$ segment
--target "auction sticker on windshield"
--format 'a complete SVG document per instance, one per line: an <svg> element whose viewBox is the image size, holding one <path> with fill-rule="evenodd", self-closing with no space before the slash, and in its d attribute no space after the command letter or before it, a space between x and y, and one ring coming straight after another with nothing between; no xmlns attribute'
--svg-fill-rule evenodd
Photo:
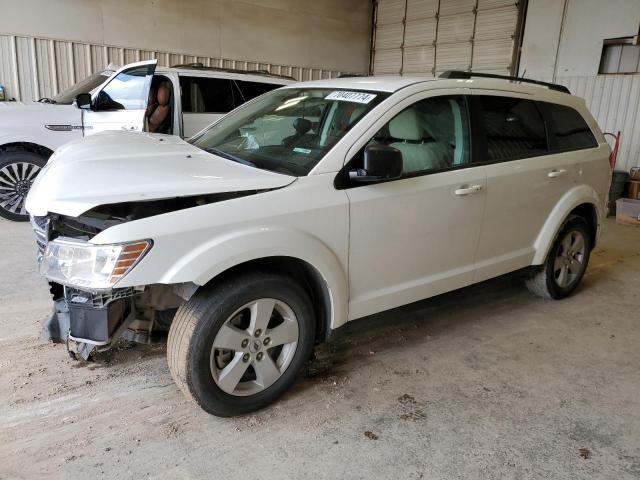
<svg viewBox="0 0 640 480"><path fill-rule="evenodd" d="M325 100L331 100L353 102L357 103L366 104L370 103L377 95L375 94L361 92L347 91L334 91L325 97Z"/></svg>

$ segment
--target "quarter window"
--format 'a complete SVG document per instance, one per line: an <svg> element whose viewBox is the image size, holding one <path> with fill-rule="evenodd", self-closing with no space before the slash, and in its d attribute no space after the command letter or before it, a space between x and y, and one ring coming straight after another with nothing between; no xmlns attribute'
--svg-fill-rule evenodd
<svg viewBox="0 0 640 480"><path fill-rule="evenodd" d="M533 101L518 98L495 96L480 96L480 101L482 108L482 116L486 134L487 148L487 161L502 161L545 154L548 152L545 125L544 120Z"/></svg>
<svg viewBox="0 0 640 480"><path fill-rule="evenodd" d="M180 76L182 107L183 113L227 113L239 105L243 103L242 98L237 86L230 79Z"/></svg>
<svg viewBox="0 0 640 480"><path fill-rule="evenodd" d="M403 175L411 176L432 171L444 170L469 163L469 134L466 104L462 96L429 98L418 102L408 107L393 118L375 135L370 144L380 143L397 149L403 154Z"/></svg>
<svg viewBox="0 0 640 480"><path fill-rule="evenodd" d="M551 125L550 139L552 149L558 151L576 150L580 149L597 147L597 142L591 130L584 119L577 111L570 107L554 104L544 102L540 102L542 107L546 110L546 116L550 119Z"/></svg>

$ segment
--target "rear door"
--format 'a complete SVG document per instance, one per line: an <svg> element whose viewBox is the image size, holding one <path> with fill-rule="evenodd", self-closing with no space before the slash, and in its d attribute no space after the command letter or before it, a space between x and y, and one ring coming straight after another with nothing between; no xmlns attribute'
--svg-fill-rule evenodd
<svg viewBox="0 0 640 480"><path fill-rule="evenodd" d="M256 97L281 86L282 85L263 82L249 81L231 78L209 77L181 74L180 79L184 137L191 137L217 120L235 108Z"/></svg>
<svg viewBox="0 0 640 480"><path fill-rule="evenodd" d="M83 123L85 135L107 130L144 131L146 109L151 83L158 60L151 60L127 65L114 74L108 82L99 90L93 96L90 110L83 110Z"/></svg>
<svg viewBox="0 0 640 480"><path fill-rule="evenodd" d="M534 254L534 243L552 209L575 182L576 159L562 154L553 154L547 132L550 127L538 102L532 100L525 94L510 93L475 90L473 95L474 125L478 127L478 139L482 146L478 161L486 163L487 181L486 207L476 260L476 271L475 282L480 281L530 265Z"/></svg>

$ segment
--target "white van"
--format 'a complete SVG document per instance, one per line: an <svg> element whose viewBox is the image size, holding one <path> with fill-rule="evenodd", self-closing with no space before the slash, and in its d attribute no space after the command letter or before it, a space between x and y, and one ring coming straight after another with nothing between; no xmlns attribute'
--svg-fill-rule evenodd
<svg viewBox="0 0 640 480"><path fill-rule="evenodd" d="M252 100L190 139L132 132L105 132L60 148L36 180L27 201L39 247L40 272L49 280L54 299L54 314L46 326L49 335L74 346L85 358L94 349L108 349L119 336L143 342L168 329L168 364L174 379L186 395L212 414L228 416L252 411L274 401L292 384L316 344L349 321L523 269L530 289L543 297L558 299L571 294L581 281L600 231L610 182L609 147L582 99L573 96L562 86L518 79L498 79L451 71L443 78L360 78L325 80L289 85Z"/></svg>
<svg viewBox="0 0 640 480"><path fill-rule="evenodd" d="M28 221L24 200L32 182L53 152L64 143L105 130L119 130L148 131L190 137L244 102L271 90L293 82L292 78L257 71L253 72L205 67L200 64L179 65L169 68L156 68L156 59L127 65L119 69L112 67L91 76L52 98L44 98L37 102L0 102L0 216L17 221Z"/></svg>

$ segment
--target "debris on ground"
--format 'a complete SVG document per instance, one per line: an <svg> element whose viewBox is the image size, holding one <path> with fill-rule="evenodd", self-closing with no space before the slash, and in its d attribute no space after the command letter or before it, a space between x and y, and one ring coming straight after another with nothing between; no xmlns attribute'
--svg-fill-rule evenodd
<svg viewBox="0 0 640 480"><path fill-rule="evenodd" d="M399 397L398 396L398 401L402 404L415 404L416 402L415 398L408 394L406 393Z"/></svg>
<svg viewBox="0 0 640 480"><path fill-rule="evenodd" d="M364 433L365 437L366 437L372 440L376 440L380 437L374 433L370 431L365 431Z"/></svg>
<svg viewBox="0 0 640 480"><path fill-rule="evenodd" d="M589 449L585 448L580 448L579 451L580 457L582 457L584 459L589 459L591 456L591 452Z"/></svg>

